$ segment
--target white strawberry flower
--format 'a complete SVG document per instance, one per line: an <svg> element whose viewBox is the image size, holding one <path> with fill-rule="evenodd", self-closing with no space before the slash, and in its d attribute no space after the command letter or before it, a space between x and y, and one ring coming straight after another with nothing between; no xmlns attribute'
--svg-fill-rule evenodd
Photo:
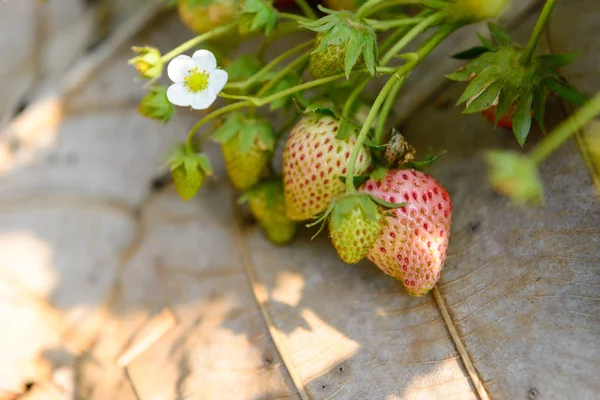
<svg viewBox="0 0 600 400"><path fill-rule="evenodd" d="M176 57L169 63L167 71L169 78L174 82L167 90L167 98L173 104L179 106L190 106L194 109L201 110L208 108L214 102L226 83L228 78L227 72L217 68L217 61L213 53L207 50L198 50L190 57L186 55L180 55Z"/></svg>

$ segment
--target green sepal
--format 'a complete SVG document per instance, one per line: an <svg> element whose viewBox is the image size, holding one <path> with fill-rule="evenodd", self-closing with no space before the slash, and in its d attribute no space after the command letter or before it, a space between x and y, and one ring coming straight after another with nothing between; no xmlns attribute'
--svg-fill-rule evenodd
<svg viewBox="0 0 600 400"><path fill-rule="evenodd" d="M372 200L378 204L388 209L394 209L404 207L408 205L409 204L405 202L399 203L394 203L386 201L373 195L369 195Z"/></svg>
<svg viewBox="0 0 600 400"><path fill-rule="evenodd" d="M496 80L496 71L491 67L484 70L473 79L469 84L458 101L457 105L463 104L475 96L479 94Z"/></svg>
<svg viewBox="0 0 600 400"><path fill-rule="evenodd" d="M345 46L344 65L344 72L348 80L352 70L355 66L362 55L363 61L367 69L371 75L375 75L378 55L377 48L377 38L374 30L363 21L357 22L353 20L353 15L351 12L344 10L337 11L329 10L323 7L318 7L328 15L317 20L300 24L304 27L313 31L321 34L320 44L313 52L313 54L328 50L330 46Z"/></svg>
<svg viewBox="0 0 600 400"><path fill-rule="evenodd" d="M241 12L244 15L249 15L253 16L252 22L249 29L252 32L263 30L267 36L272 32L279 18L279 14L272 4L272 1L260 0L246 0Z"/></svg>
<svg viewBox="0 0 600 400"><path fill-rule="evenodd" d="M580 53L564 53L562 54L557 54L543 55L538 57L543 61L557 68L561 68L567 66L573 62L579 57Z"/></svg>
<svg viewBox="0 0 600 400"><path fill-rule="evenodd" d="M376 181L379 181L383 179L386 175L389 169L390 168L384 167L386 166L379 165L369 174L370 178Z"/></svg>
<svg viewBox="0 0 600 400"><path fill-rule="evenodd" d="M213 175L213 171L212 166L208 158L205 154L200 153L196 153L194 157L198 166L203 170L205 174L211 176Z"/></svg>
<svg viewBox="0 0 600 400"><path fill-rule="evenodd" d="M481 35L481 34L478 33L476 34L482 44L487 48L491 50L494 50L498 48L498 46L492 41L488 39Z"/></svg>
<svg viewBox="0 0 600 400"><path fill-rule="evenodd" d="M492 185L498 192L509 197L514 201L521 204L528 203L539 205L543 204L543 188L535 162L530 158L524 155L510 151L489 151L484 155L489 168L489 178Z"/></svg>
<svg viewBox="0 0 600 400"><path fill-rule="evenodd" d="M500 45L507 46L512 46L516 44L516 43L509 33L500 26L494 23L488 22L488 28L491 34L493 39Z"/></svg>
<svg viewBox="0 0 600 400"><path fill-rule="evenodd" d="M511 88L506 88L500 93L499 100L497 107L494 125L496 127L502 116L507 112L508 112L512 105L519 97L519 93L515 90Z"/></svg>
<svg viewBox="0 0 600 400"><path fill-rule="evenodd" d="M444 152L441 153L437 155L430 155L425 158L425 159L418 161L411 161L406 164L406 168L409 168L422 171L423 170L427 167L434 164L438 160L446 153Z"/></svg>
<svg viewBox="0 0 600 400"><path fill-rule="evenodd" d="M233 113L228 116L220 127L216 129L214 133L212 134L211 139L216 142L222 144L227 142L233 138L236 134L242 130L242 115L239 113Z"/></svg>
<svg viewBox="0 0 600 400"><path fill-rule="evenodd" d="M314 113L329 116L337 119L338 118L338 114L331 108L327 107L317 104L312 104L300 111L304 114L309 114Z"/></svg>
<svg viewBox="0 0 600 400"><path fill-rule="evenodd" d="M543 132L546 132L545 125L545 113L547 101L547 89L542 85L540 85L533 88L533 99L534 117L538 125Z"/></svg>
<svg viewBox="0 0 600 400"><path fill-rule="evenodd" d="M365 143L365 145L374 151L384 151L387 147L387 145L379 145L375 144L372 140L366 140Z"/></svg>
<svg viewBox="0 0 600 400"><path fill-rule="evenodd" d="M359 127L353 122L347 118L342 117L340 121L340 125L337 133L335 138L339 140L345 140L357 134Z"/></svg>
<svg viewBox="0 0 600 400"><path fill-rule="evenodd" d="M495 101L498 97L503 87L503 82L495 81L481 92L477 97L470 102L462 113L469 114L480 112L489 108Z"/></svg>
<svg viewBox="0 0 600 400"><path fill-rule="evenodd" d="M583 106L588 100L587 96L586 96L573 87L567 86L558 81L554 79L549 79L544 82L546 87L561 97L568 102L578 106Z"/></svg>
<svg viewBox="0 0 600 400"><path fill-rule="evenodd" d="M531 127L532 117L531 112L532 110L533 94L528 92L520 94L518 105L513 120L513 132L520 146L523 146L530 131Z"/></svg>

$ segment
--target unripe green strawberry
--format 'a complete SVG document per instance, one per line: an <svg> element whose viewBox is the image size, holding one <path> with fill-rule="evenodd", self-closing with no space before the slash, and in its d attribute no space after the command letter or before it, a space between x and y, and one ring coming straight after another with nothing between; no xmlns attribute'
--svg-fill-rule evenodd
<svg viewBox="0 0 600 400"><path fill-rule="evenodd" d="M187 201L194 197L204 182L206 175L198 166L194 171L187 171L185 166L182 163L181 165L172 170L171 171L172 178L176 189L181 198Z"/></svg>
<svg viewBox="0 0 600 400"><path fill-rule="evenodd" d="M369 197L362 195L357 195L337 201L333 209L329 218L329 230L332 242L340 258L345 262L349 264L353 264L357 263L367 255L380 234L381 230L381 218L376 205Z"/></svg>
<svg viewBox="0 0 600 400"><path fill-rule="evenodd" d="M210 31L216 28L233 22L237 17L241 0L178 0L178 11L181 19L185 25L197 34L202 34Z"/></svg>
<svg viewBox="0 0 600 400"><path fill-rule="evenodd" d="M329 45L323 50L311 54L309 60L309 70L314 79L319 79L344 72L345 60L348 43L345 42L339 45ZM316 40L316 48L320 48L323 38L323 34L318 34Z"/></svg>
<svg viewBox="0 0 600 400"><path fill-rule="evenodd" d="M283 184L281 180L274 180L261 183L245 194L240 200L247 201L252 213L263 229L268 239L274 244L281 245L288 243L293 239L296 231L296 223L290 220L286 215L283 188Z"/></svg>
<svg viewBox="0 0 600 400"><path fill-rule="evenodd" d="M340 124L339 120L332 117L318 114L310 114L303 117L292 130L285 145L283 160L284 183L287 214L290 219L297 221L307 220L326 210L333 199L345 191L344 183L338 177L346 175L349 158L356 142L356 138L354 134L345 139L336 139ZM371 157L367 149L363 147L359 151L355 167L355 175L365 174L370 165Z"/></svg>
<svg viewBox="0 0 600 400"><path fill-rule="evenodd" d="M249 189L258 183L268 167L274 145L274 134L269 122L263 119L246 117L240 114L232 114L222 126L213 135L214 140L221 143L226 168L231 181L238 190L244 191Z"/></svg>
<svg viewBox="0 0 600 400"><path fill-rule="evenodd" d="M392 216L386 218L386 223L374 245L367 257L386 273L401 281L412 296L421 296L428 292L438 280L445 261L450 231L452 212L452 202L448 193L431 175L415 170L401 170L395 169L388 171L384 178L377 181L370 179L361 186L362 190L388 202L395 203L407 202L407 205L390 211Z"/></svg>

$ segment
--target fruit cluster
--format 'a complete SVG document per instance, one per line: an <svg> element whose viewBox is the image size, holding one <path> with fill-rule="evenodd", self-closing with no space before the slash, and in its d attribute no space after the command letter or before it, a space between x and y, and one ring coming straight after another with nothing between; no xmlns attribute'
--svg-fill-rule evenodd
<svg viewBox="0 0 600 400"><path fill-rule="evenodd" d="M187 139L173 150L167 161L177 191L184 200L192 199L212 170L207 157L199 152L202 143L195 137L200 128L213 121L213 129L206 129L212 140L221 145L227 173L233 186L242 193L240 203L246 202L270 241L276 244L288 244L295 235L297 222L307 221L328 229L332 243L343 262L354 264L367 257L384 272L402 282L408 293L419 297L432 289L438 280L445 261L451 227L453 205L449 193L435 178L421 170L439 157L416 161L416 152L398 131L385 128L394 101L409 75L440 43L462 26L498 16L508 0L329 0L317 11L304 0L178 0L177 5L181 20L199 35L162 56L156 48L133 48L139 55L130 61L144 78L156 83L169 61L167 72L173 83L169 88L154 84L138 109L143 115L166 123L173 115L173 104L207 110L219 95L226 104L204 115L188 134ZM559 76L558 69L574 59L571 55L540 56L534 52L540 33L557 0L548 0L528 46L522 49L500 26L489 24L493 39L481 38L484 45L459 53L454 57L471 61L448 78L470 82L459 102L467 104L465 112L482 112L499 126L512 127L519 142L523 144L531 125L532 114L542 128L546 97L553 92L581 106L588 100ZM533 201L542 197L536 165L555 147L556 139L549 145L542 144L529 156L494 151L488 155L492 184L518 201ZM263 55L273 41L302 30L314 32L313 37L266 62ZM231 50L248 37L265 36L258 55L248 54L230 60ZM367 106L360 94L372 79L388 76L377 97ZM278 129L257 109L267 105L288 120ZM414 40L428 30L434 30L414 52L401 52ZM278 172L273 163L278 141L283 141L283 169ZM200 45L215 51L198 50L191 57L181 54ZM217 59L222 60L224 70L217 67ZM593 108L584 112L589 120ZM294 4L304 15L294 13Z"/></svg>

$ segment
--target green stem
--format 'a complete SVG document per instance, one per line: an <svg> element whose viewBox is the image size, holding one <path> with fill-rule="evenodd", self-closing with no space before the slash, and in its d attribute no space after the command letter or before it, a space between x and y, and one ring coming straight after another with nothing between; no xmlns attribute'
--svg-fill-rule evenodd
<svg viewBox="0 0 600 400"><path fill-rule="evenodd" d="M521 63L524 65L528 65L535 51L539 40L544 31L545 26L546 26L556 4L558 0L547 0L543 9L537 21L532 34L530 38L524 54L521 58Z"/></svg>
<svg viewBox="0 0 600 400"><path fill-rule="evenodd" d="M195 47L199 44L209 39L219 36L228 32L234 28L237 27L237 23L234 23L227 25L216 28L210 31L195 37L191 39L172 50L161 57L161 61L165 63L169 61L179 55Z"/></svg>
<svg viewBox="0 0 600 400"><path fill-rule="evenodd" d="M358 21L365 16L374 12L379 9L383 8L382 5L388 7L394 5L409 5L420 4L424 2L421 0L369 0L360 7L356 12L354 19L356 21Z"/></svg>
<svg viewBox="0 0 600 400"><path fill-rule="evenodd" d="M600 93L598 93L582 107L559 125L552 133L547 136L539 143L535 147L530 153L530 156L538 165L542 163L557 149L568 139L587 124L591 120L600 113Z"/></svg>
<svg viewBox="0 0 600 400"><path fill-rule="evenodd" d="M257 82L261 77L271 70L278 64L287 58L304 49L313 45L314 40L310 40L299 45L283 53L274 59L266 65L263 68L250 78L244 81L233 82L226 84L225 88L238 88L245 89L249 87L253 84Z"/></svg>
<svg viewBox="0 0 600 400"><path fill-rule="evenodd" d="M343 110L342 112L342 116L348 118L350 117L350 113L355 102L369 82L371 78L364 78L363 80L357 83L357 84L349 96L344 104Z"/></svg>
<svg viewBox="0 0 600 400"><path fill-rule="evenodd" d="M389 114L394 103L398 93L404 83L406 79L404 77L402 80L395 82L395 83L385 101L378 116L374 137L374 143L377 145L381 145L385 136L385 125Z"/></svg>
<svg viewBox="0 0 600 400"><path fill-rule="evenodd" d="M299 22L307 23L313 21L312 19L301 16L296 14L279 12L278 15L282 18Z"/></svg>
<svg viewBox="0 0 600 400"><path fill-rule="evenodd" d="M257 94L258 98L266 93L272 88L282 79L286 76L292 71L296 69L301 65L307 61L310 56L310 52L306 52L298 57L298 58L291 62L285 67L266 84Z"/></svg>
<svg viewBox="0 0 600 400"><path fill-rule="evenodd" d="M442 20L443 16L441 13L431 14L429 17L423 19L420 23L415 26L408 32L389 50L386 53L380 60L380 64L385 65L398 53L402 50L413 40L419 35Z"/></svg>
<svg viewBox="0 0 600 400"><path fill-rule="evenodd" d="M185 145L189 151L193 152L193 140L194 136L198 129L208 122L219 116L232 111L243 108L252 104L250 101L241 101L243 102L234 103L218 109L211 113L207 115L195 124L188 133Z"/></svg>
<svg viewBox="0 0 600 400"><path fill-rule="evenodd" d="M260 59L264 59L264 55L269 45L275 41L281 38L286 36L291 33L294 33L305 29L294 21L289 21L287 22L283 22L278 24L275 30L270 35L265 38L258 51L258 55Z"/></svg>
<svg viewBox="0 0 600 400"><path fill-rule="evenodd" d="M378 12L386 8L401 5L420 5L424 3L424 1L418 0L383 0L381 1L377 1L377 4L373 4L370 9L366 11L364 15L370 15Z"/></svg>
<svg viewBox="0 0 600 400"><path fill-rule="evenodd" d="M360 131L349 160L346 178L346 186L348 194L356 192L353 181L355 165L359 151L362 147L367 137L372 123L379 111L387 96L389 95L397 81L401 81L428 55L445 39L459 27L458 25L445 25L435 33L415 52L415 56L409 60L403 65L397 69L396 73L388 80L380 92L372 106Z"/></svg>
<svg viewBox="0 0 600 400"><path fill-rule="evenodd" d="M317 16L315 12L312 8L306 1L307 0L294 0L297 5L308 18L312 20L316 20Z"/></svg>
<svg viewBox="0 0 600 400"><path fill-rule="evenodd" d="M375 30L383 30L383 31L398 27L410 25L414 25L418 23L424 19L416 17L414 18L405 18L394 20L388 20L384 21L372 19L366 19L365 21L369 26Z"/></svg>

